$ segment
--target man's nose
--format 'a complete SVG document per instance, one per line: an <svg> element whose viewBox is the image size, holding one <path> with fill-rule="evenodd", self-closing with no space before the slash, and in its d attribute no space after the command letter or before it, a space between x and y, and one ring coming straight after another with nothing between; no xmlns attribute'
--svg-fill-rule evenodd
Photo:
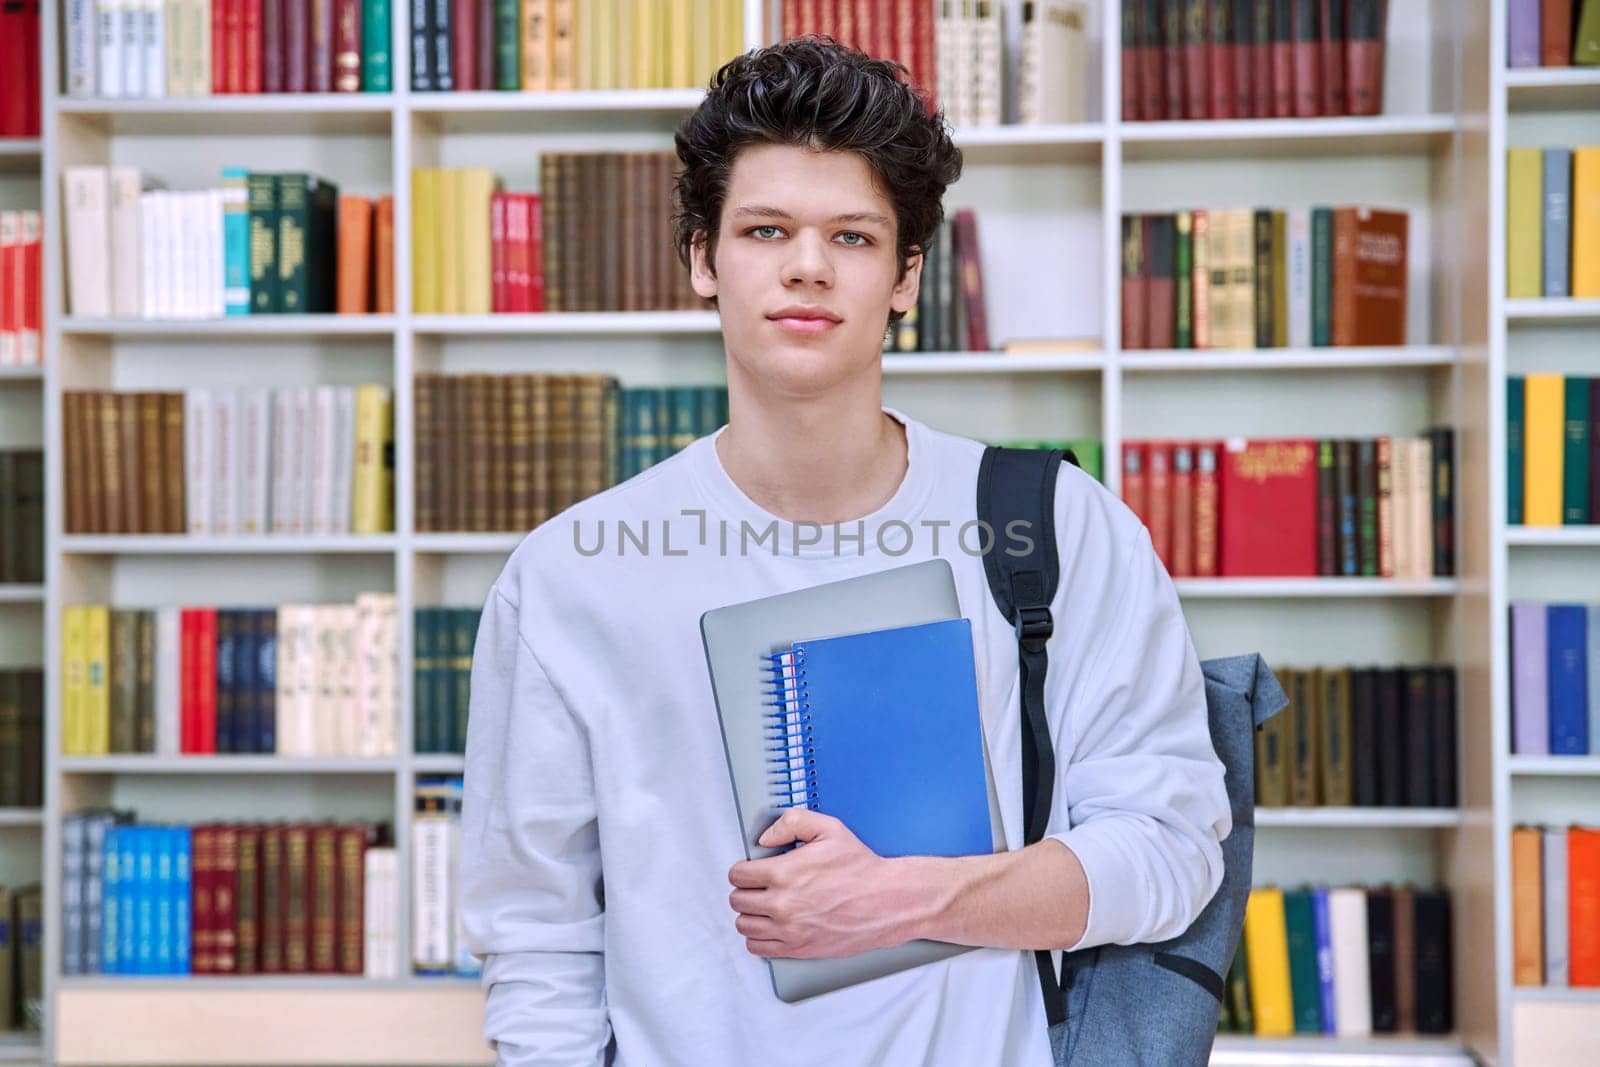
<svg viewBox="0 0 1600 1067"><path fill-rule="evenodd" d="M795 285L818 284L830 287L833 283L833 268L824 238L813 231L802 230L789 244L790 254L784 266L786 284Z"/></svg>

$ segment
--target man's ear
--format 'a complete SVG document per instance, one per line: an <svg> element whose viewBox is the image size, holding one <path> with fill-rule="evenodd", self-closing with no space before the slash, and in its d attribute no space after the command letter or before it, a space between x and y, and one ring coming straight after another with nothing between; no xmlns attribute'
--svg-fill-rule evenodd
<svg viewBox="0 0 1600 1067"><path fill-rule="evenodd" d="M896 285L891 295L891 307L895 312L906 313L916 305L920 286L920 277L924 259L921 250L916 250L907 259L904 275Z"/></svg>
<svg viewBox="0 0 1600 1067"><path fill-rule="evenodd" d="M708 233L704 230L697 230L691 239L690 246L691 272L691 283L696 294L705 299L715 299L718 294L718 283L713 263L710 258Z"/></svg>

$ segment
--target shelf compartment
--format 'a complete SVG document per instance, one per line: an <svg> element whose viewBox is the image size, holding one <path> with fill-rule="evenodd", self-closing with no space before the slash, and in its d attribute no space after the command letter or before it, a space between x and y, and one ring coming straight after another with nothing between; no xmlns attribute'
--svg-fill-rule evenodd
<svg viewBox="0 0 1600 1067"><path fill-rule="evenodd" d="M62 756L59 769L68 774L162 775L218 775L241 774L257 775L352 774L394 774L399 763L395 757L294 757L267 754L238 754L167 756L143 754L114 754L105 756Z"/></svg>
<svg viewBox="0 0 1600 1067"><path fill-rule="evenodd" d="M1461 586L1459 580L1450 578L1415 579L1349 578L1185 578L1174 580L1180 597L1199 599L1242 598L1302 598L1306 599L1360 597L1448 597L1456 594Z"/></svg>
<svg viewBox="0 0 1600 1067"><path fill-rule="evenodd" d="M1507 70L1505 76L1508 112L1512 114L1525 111L1600 110L1600 71L1593 68L1569 67Z"/></svg>
<svg viewBox="0 0 1600 1067"><path fill-rule="evenodd" d="M1544 527L1513 526L1507 527L1506 540L1508 545L1514 547L1600 547L1600 525L1574 525L1576 526Z"/></svg>
<svg viewBox="0 0 1600 1067"><path fill-rule="evenodd" d="M393 336L396 324L395 316L388 315L289 314L235 316L215 319L193 320L83 319L68 317L62 322L61 331L64 335L142 338L308 337L325 336Z"/></svg>
<svg viewBox="0 0 1600 1067"><path fill-rule="evenodd" d="M1237 350L1138 350L1120 352L1117 358L1123 373L1210 373L1226 371L1364 369L1427 368L1452 366L1457 362L1455 348L1447 345L1415 345L1399 347L1326 347Z"/></svg>
<svg viewBox="0 0 1600 1067"><path fill-rule="evenodd" d="M20 174L36 173L41 166L42 140L35 138L0 138L0 173L11 174Z"/></svg>
<svg viewBox="0 0 1600 1067"><path fill-rule="evenodd" d="M1600 299L1549 298L1509 299L1503 303L1507 326L1528 325L1563 325L1586 326L1600 325Z"/></svg>
<svg viewBox="0 0 1600 1067"><path fill-rule="evenodd" d="M1102 372L1106 365L1105 357L1099 353L1063 352L1051 353L1007 354L1001 352L895 353L885 351L882 363L885 377L988 374L1002 376L1018 374L1090 374Z"/></svg>
<svg viewBox="0 0 1600 1067"><path fill-rule="evenodd" d="M1463 824L1463 813L1457 808L1373 808L1339 807L1278 808L1257 807L1255 813L1256 827L1355 829L1404 829L1457 827Z"/></svg>
<svg viewBox="0 0 1600 1067"><path fill-rule="evenodd" d="M243 135L262 134L303 136L308 134L391 133L395 95L375 93L253 94L158 99L58 99L57 110L63 117L90 122L112 135Z"/></svg>
<svg viewBox="0 0 1600 1067"><path fill-rule="evenodd" d="M1105 139L1105 126L1097 123L1038 125L1007 124L998 126L957 128L952 131L952 140L962 150L964 162L974 164L1094 163L1100 160Z"/></svg>
<svg viewBox="0 0 1600 1067"><path fill-rule="evenodd" d="M1507 765L1510 775L1524 777L1600 777L1600 756L1549 756L1513 755L1508 758Z"/></svg>
<svg viewBox="0 0 1600 1067"><path fill-rule="evenodd" d="M25 605L30 604L43 604L45 597L45 586L37 584L0 584L0 605L11 604Z"/></svg>
<svg viewBox="0 0 1600 1067"><path fill-rule="evenodd" d="M317 554L381 554L394 552L397 543L395 534L363 535L271 535L248 536L180 535L91 535L75 534L63 537L61 544L63 553L83 555L294 555Z"/></svg>
<svg viewBox="0 0 1600 1067"><path fill-rule="evenodd" d="M1468 1055L1459 1039L1426 1035L1397 1035L1390 1037L1344 1038L1309 1035L1285 1038L1261 1038L1235 1034L1217 1034L1210 1063L1214 1067L1279 1067L1288 1063L1300 1067L1462 1067L1472 1067L1475 1061Z"/></svg>
<svg viewBox="0 0 1600 1067"><path fill-rule="evenodd" d="M563 336L697 334L712 335L719 332L720 320L717 313L709 311L648 311L644 312L566 312L510 313L483 315L423 315L412 318L413 329L418 334L444 336L502 336L506 337L548 335Z"/></svg>
<svg viewBox="0 0 1600 1067"><path fill-rule="evenodd" d="M1458 125L1453 114L1421 114L1415 115L1345 116L1297 119L1251 119L1144 122L1120 124L1118 135L1123 143L1123 156L1128 162L1229 158L1297 157L1302 158L1433 155L1447 148Z"/></svg>
<svg viewBox="0 0 1600 1067"><path fill-rule="evenodd" d="M526 534L511 532L478 533L456 532L422 533L413 535L412 542L414 548L418 553L476 555L507 555L516 548Z"/></svg>

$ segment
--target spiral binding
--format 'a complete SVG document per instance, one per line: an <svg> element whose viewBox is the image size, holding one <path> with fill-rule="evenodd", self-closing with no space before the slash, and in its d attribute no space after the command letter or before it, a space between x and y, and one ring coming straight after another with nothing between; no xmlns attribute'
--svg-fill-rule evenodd
<svg viewBox="0 0 1600 1067"><path fill-rule="evenodd" d="M786 806L804 806L813 811L819 810L820 794L816 777L814 738L807 686L804 649L783 650L770 655L771 686L767 691L769 711L764 713L767 760L773 801Z"/></svg>

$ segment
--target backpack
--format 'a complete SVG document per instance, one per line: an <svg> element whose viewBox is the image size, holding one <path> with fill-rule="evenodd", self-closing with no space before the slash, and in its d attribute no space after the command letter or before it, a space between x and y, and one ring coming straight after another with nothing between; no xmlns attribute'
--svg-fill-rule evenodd
<svg viewBox="0 0 1600 1067"><path fill-rule="evenodd" d="M1258 653L1203 661L1209 726L1215 750L1225 769L1225 784L1232 815L1232 832L1222 843L1224 875L1214 896L1183 935L1161 943L1099 946L1062 954L1059 977L1048 949L1035 952L1055 1064L1204 1065L1208 1062L1223 1000L1225 977L1238 949L1251 884L1254 831L1254 731L1288 703L1281 687ZM977 517L996 532L1021 519L1038 531L1027 554L985 553L985 573L998 608L1016 629L1019 649L1025 845L1042 839L1049 818L1055 777L1055 758L1044 707L1046 643L1054 629L1049 606L1060 578L1053 505L1059 463L1079 464L1071 451L988 447L982 457L977 486Z"/></svg>

